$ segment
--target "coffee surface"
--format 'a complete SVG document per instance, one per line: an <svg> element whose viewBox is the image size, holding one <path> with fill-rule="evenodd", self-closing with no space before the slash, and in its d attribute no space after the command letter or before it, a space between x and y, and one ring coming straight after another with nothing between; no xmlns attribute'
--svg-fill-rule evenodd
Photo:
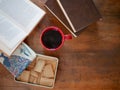
<svg viewBox="0 0 120 90"><path fill-rule="evenodd" d="M49 30L45 32L44 33L42 37L42 41L44 45L45 46L50 49L54 49L60 46L62 42L62 37L59 31L55 30Z"/></svg>

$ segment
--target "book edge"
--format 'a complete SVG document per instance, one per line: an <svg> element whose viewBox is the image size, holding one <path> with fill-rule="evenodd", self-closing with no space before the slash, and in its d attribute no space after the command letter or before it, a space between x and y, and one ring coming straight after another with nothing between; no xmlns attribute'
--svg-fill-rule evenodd
<svg viewBox="0 0 120 90"><path fill-rule="evenodd" d="M58 4L60 7L60 8L62 11L67 20L69 24L75 33L76 32L77 32L75 29L75 28L72 23L70 19L63 6L62 7L62 2L61 4L60 0L56 0Z"/></svg>

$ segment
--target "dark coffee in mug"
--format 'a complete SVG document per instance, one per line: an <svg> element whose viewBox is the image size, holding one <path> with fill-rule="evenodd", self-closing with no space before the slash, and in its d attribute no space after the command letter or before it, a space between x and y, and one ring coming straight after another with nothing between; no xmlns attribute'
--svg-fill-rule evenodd
<svg viewBox="0 0 120 90"><path fill-rule="evenodd" d="M46 50L53 51L57 50L63 46L65 40L67 40L72 39L72 38L71 34L68 34L64 35L64 34L60 28L54 26L50 26L46 28L45 28L40 35L40 42L41 44Z"/></svg>
<svg viewBox="0 0 120 90"><path fill-rule="evenodd" d="M41 39L44 46L50 49L54 49L59 47L61 45L62 41L62 37L61 33L57 30L51 28L51 30L46 30L43 34Z"/></svg>

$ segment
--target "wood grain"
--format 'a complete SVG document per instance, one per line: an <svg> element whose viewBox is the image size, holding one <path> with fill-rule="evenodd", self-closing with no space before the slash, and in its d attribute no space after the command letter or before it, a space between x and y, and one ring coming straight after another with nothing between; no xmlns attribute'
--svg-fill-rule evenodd
<svg viewBox="0 0 120 90"><path fill-rule="evenodd" d="M52 90L120 90L120 1L118 0L93 0L101 13L103 17L103 20L92 24L81 32L78 38L73 38L72 40L66 41L65 41L64 45L60 50L53 52L47 51L43 49L41 45L39 40L39 36L42 30L48 26L52 25L57 26L62 29L65 34L69 33L66 29L62 24L58 22L58 20L54 17L47 11L46 10L47 14L44 18L38 25L33 32L29 35L25 41L33 50L37 53L53 56L55 56L59 58L59 62L58 69L55 86ZM15 82L12 75L0 64L0 90L49 90L49 89L38 87L22 84ZM41 5L39 0L31 0L38 5ZM47 0L41 0L43 2Z"/></svg>

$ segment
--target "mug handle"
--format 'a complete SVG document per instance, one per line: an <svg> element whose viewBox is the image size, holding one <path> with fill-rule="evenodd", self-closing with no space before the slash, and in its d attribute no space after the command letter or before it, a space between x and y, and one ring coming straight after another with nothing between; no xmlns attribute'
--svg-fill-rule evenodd
<svg viewBox="0 0 120 90"><path fill-rule="evenodd" d="M64 36L65 40L67 40L72 39L72 35L71 34L67 34L65 35Z"/></svg>

